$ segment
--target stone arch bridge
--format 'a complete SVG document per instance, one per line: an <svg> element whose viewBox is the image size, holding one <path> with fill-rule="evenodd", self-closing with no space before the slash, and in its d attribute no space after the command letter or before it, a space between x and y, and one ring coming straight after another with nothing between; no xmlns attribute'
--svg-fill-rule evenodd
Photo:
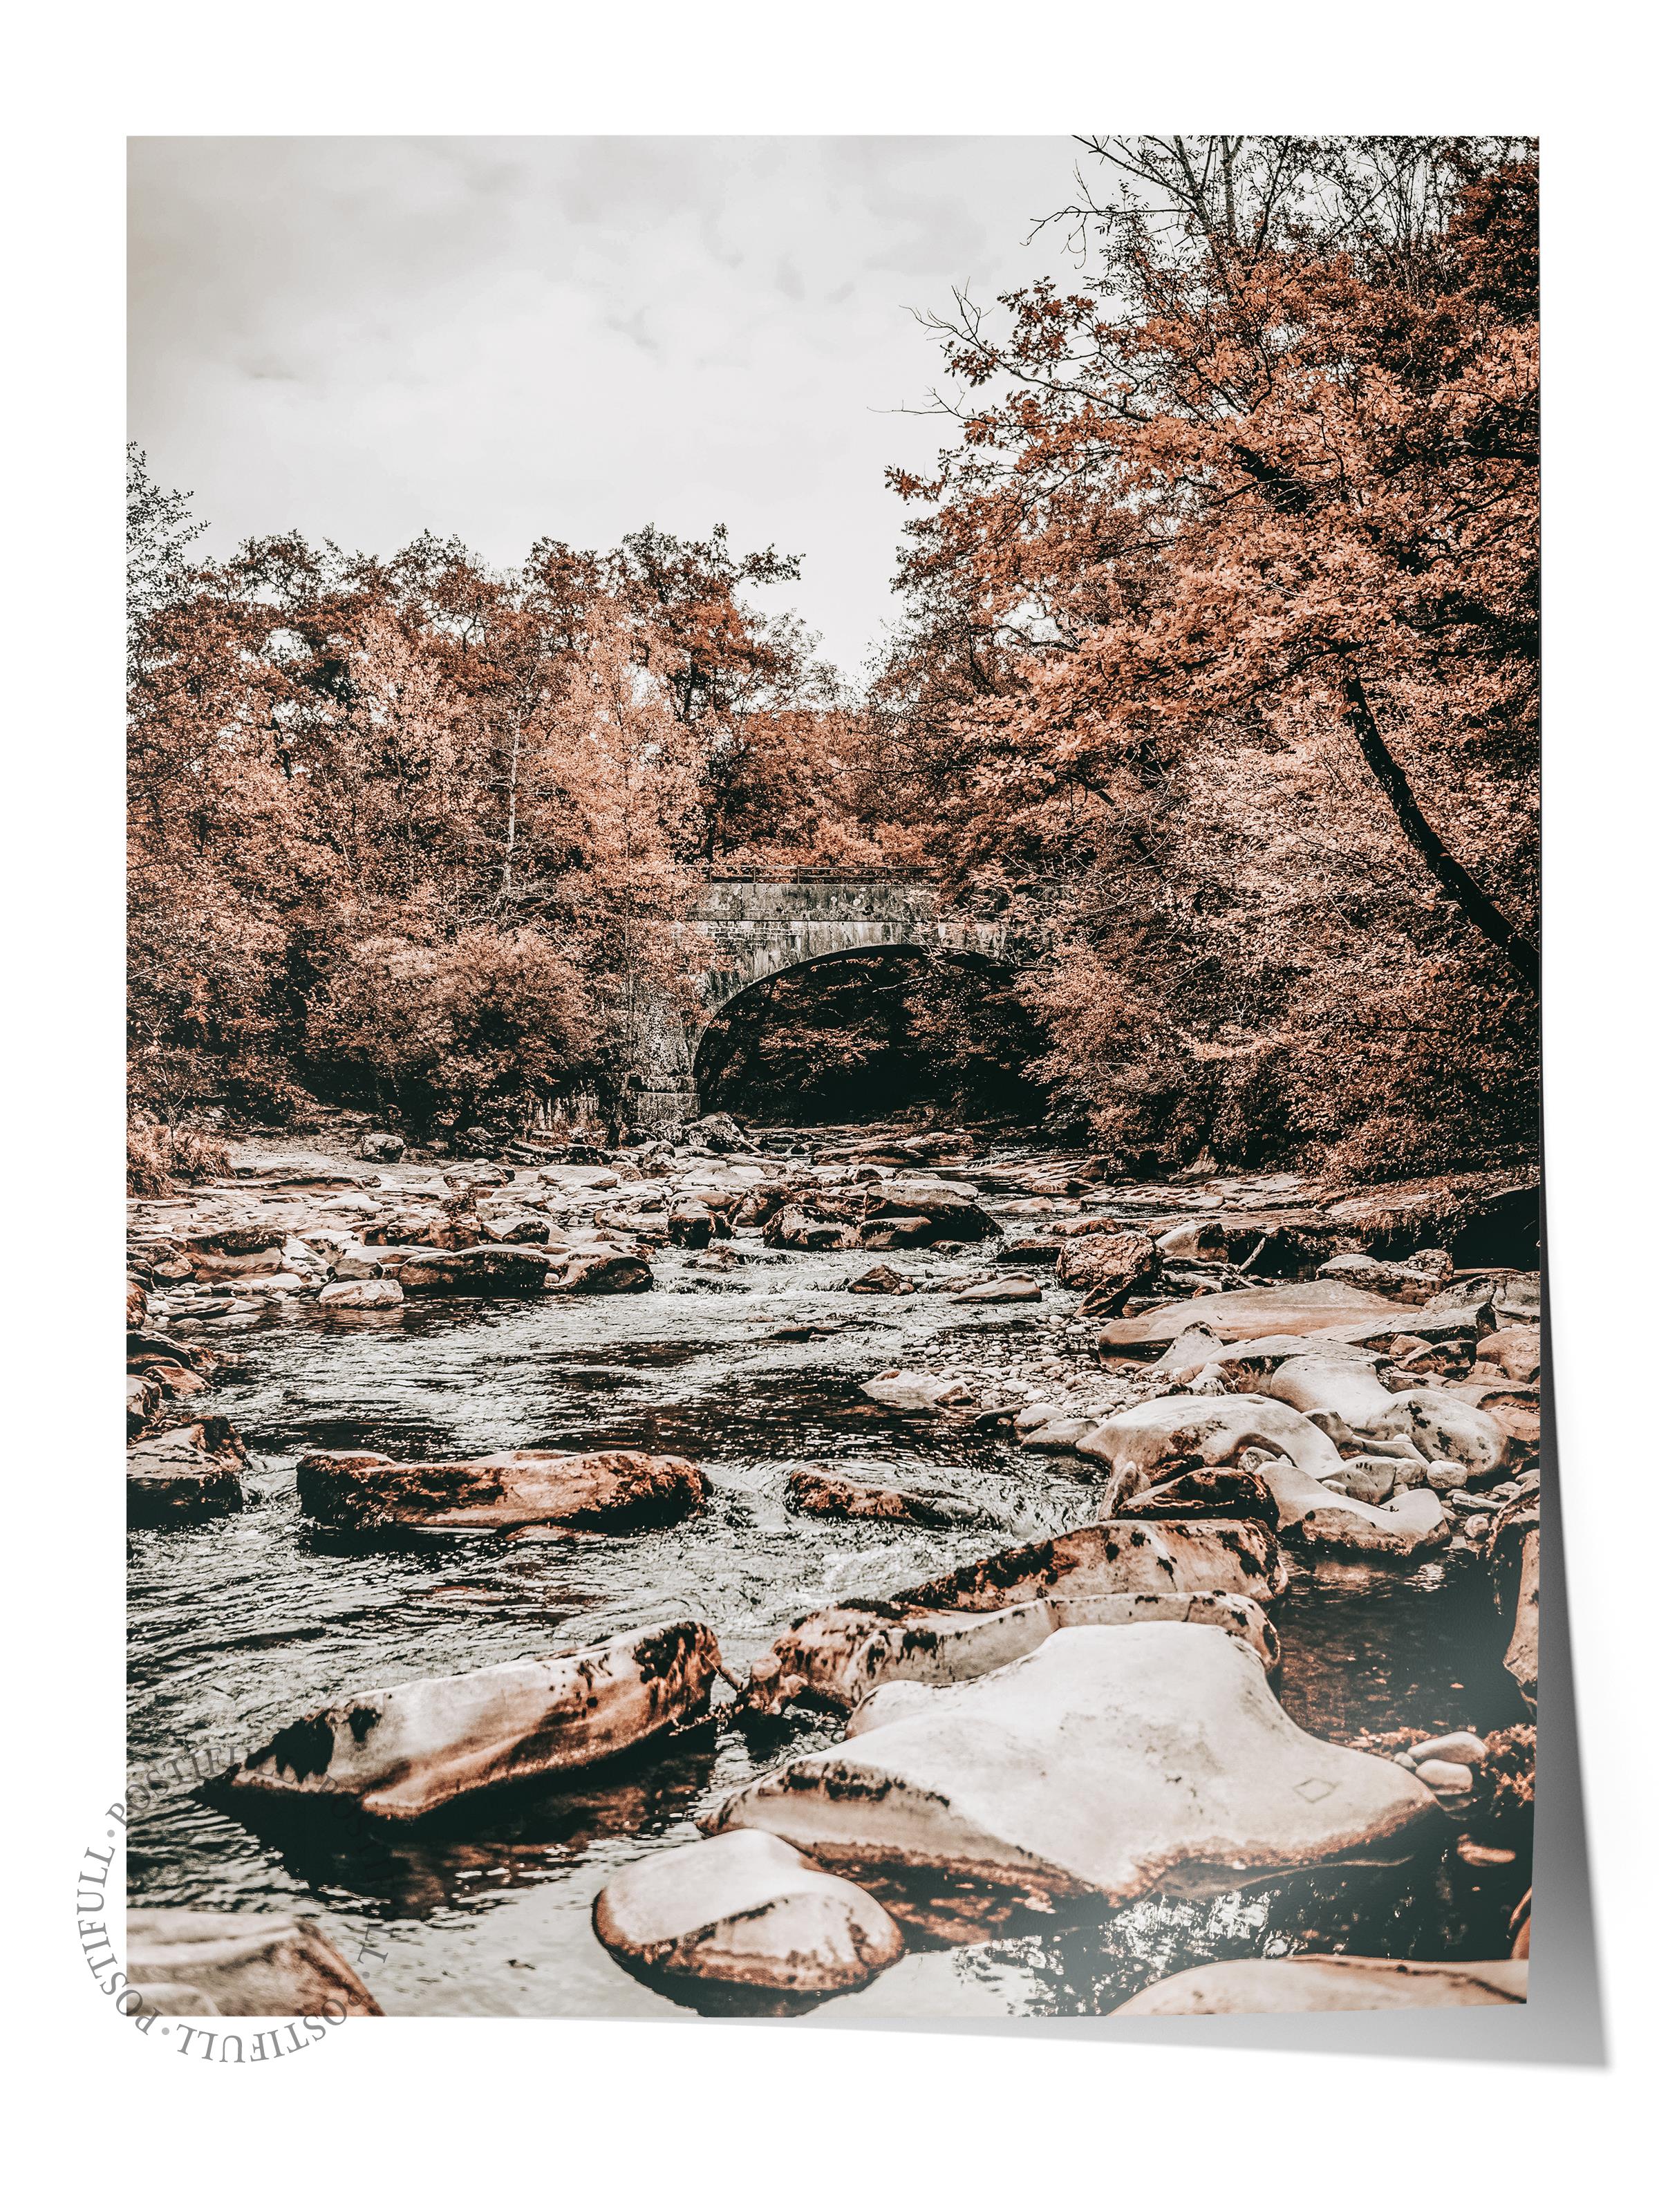
<svg viewBox="0 0 1659 2212"><path fill-rule="evenodd" d="M701 980L699 1007L688 1017L665 1008L647 1018L641 1040L635 1119L648 1127L698 1114L710 1029L745 993L785 972L828 962L902 951L969 965L1017 965L1006 924L942 916L936 887L899 878L800 871L786 879L711 878L689 921L713 948Z"/></svg>

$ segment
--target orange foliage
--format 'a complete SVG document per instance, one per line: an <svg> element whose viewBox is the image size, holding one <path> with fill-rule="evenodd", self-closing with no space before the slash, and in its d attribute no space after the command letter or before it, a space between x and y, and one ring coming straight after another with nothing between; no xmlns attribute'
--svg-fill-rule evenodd
<svg viewBox="0 0 1659 2212"><path fill-rule="evenodd" d="M1535 1074L1537 546L1535 155L1519 142L1101 141L1124 195L1067 211L1090 259L1081 283L1011 295L995 323L968 303L943 332L964 398L960 439L931 480L893 479L918 507L902 572L911 623L882 684L888 717L908 740L917 817L937 824L933 849L964 884L995 891L1068 945L1036 995L1057 1024L1048 1070L1127 1156L1170 1163L1218 1145L1232 1156L1340 1148L1369 1124L1368 1158L1529 1139Z"/></svg>

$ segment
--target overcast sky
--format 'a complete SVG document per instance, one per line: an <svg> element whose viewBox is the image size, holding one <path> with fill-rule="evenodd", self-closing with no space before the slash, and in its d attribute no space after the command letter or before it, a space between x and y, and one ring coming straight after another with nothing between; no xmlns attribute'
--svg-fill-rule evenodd
<svg viewBox="0 0 1659 2212"><path fill-rule="evenodd" d="M844 669L856 673L885 622L902 509L882 480L885 464L928 462L949 426L891 410L923 406L942 369L936 346L908 311L949 308L953 284L985 300L1064 261L1052 233L1027 248L1031 222L1066 201L1077 148L1055 139L149 139L132 142L130 427L161 483L192 491L213 551L290 526L355 550L388 551L423 529L458 533L489 562L515 562L539 534L600 547L646 522L697 536L724 520L740 548L773 543L805 558L801 585L787 592Z"/></svg>

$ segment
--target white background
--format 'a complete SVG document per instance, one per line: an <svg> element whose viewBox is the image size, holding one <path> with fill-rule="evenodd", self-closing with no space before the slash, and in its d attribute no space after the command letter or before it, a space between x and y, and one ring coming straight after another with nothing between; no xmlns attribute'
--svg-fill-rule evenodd
<svg viewBox="0 0 1659 2212"><path fill-rule="evenodd" d="M1123 21L1100 6L848 6L387 7L35 9L9 41L8 429L4 690L12 1056L3 1093L9 1432L6 1533L9 2077L25 2120L8 2148L43 2160L49 2198L131 2204L532 2201L561 2206L1097 2203L1302 2206L1630 2203L1653 2064L1653 1587L1644 1498L1659 1484L1653 1449L1653 659L1650 159L1634 10L1474 6L1190 6ZM1610 2067L1204 2047L1209 2039L832 2033L770 2026L402 2021L348 2028L282 2065L210 2070L147 2047L96 1998L76 1949L73 1876L122 1775L119 1331L122 182L126 133L999 132L1213 128L1539 131L1545 147L1548 558L1547 1060L1550 1232L1567 1550ZM1456 2047L1456 2015L1424 2016L1425 2046ZM1332 2021L1329 2050L1370 2031Z"/></svg>

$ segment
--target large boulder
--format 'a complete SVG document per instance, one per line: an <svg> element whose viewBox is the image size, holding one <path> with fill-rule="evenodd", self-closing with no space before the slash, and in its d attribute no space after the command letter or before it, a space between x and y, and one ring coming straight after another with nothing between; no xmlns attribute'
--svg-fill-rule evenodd
<svg viewBox="0 0 1659 2212"><path fill-rule="evenodd" d="M708 1248L716 1231L716 1218L708 1204L696 1197L683 1196L676 1200L667 1214L666 1226L669 1242L690 1250Z"/></svg>
<svg viewBox="0 0 1659 2212"><path fill-rule="evenodd" d="M1413 1557L1449 1542L1453 1528L1437 1497L1431 1488L1411 1488L1397 1492L1384 1504L1371 1504L1328 1486L1285 1459L1261 1461L1255 1469L1272 1492L1278 1508L1279 1532L1313 1548L1344 1553Z"/></svg>
<svg viewBox="0 0 1659 2212"><path fill-rule="evenodd" d="M1449 1260L1444 1271L1405 1262L1380 1260L1363 1253L1344 1252L1322 1262L1316 1272L1317 1279L1329 1279L1370 1291L1403 1304L1425 1304L1441 1291L1450 1271Z"/></svg>
<svg viewBox="0 0 1659 2212"><path fill-rule="evenodd" d="M985 1517L975 1502L940 1484L915 1482L904 1487L893 1479L894 1471L874 1462L854 1462L848 1466L811 1462L793 1468L787 1477L785 1497L789 1510L811 1516L836 1519L869 1519L935 1528L974 1526Z"/></svg>
<svg viewBox="0 0 1659 2212"><path fill-rule="evenodd" d="M345 1244L334 1250L328 1267L331 1280L341 1282L378 1279L386 1273L386 1255L367 1246Z"/></svg>
<svg viewBox="0 0 1659 2212"><path fill-rule="evenodd" d="M1376 1374L1378 1356L1334 1346L1330 1351L1305 1353L1269 1364L1260 1382L1260 1394L1274 1397L1304 1413L1331 1411L1356 1431L1389 1413L1395 1395Z"/></svg>
<svg viewBox="0 0 1659 2212"><path fill-rule="evenodd" d="M1000 1249L999 1257L1005 1263L1018 1262L1025 1267L1035 1265L1049 1266L1057 1262L1061 1248L1060 1243L1039 1236L1023 1236L1005 1239Z"/></svg>
<svg viewBox="0 0 1659 2212"><path fill-rule="evenodd" d="M1187 1970L1154 1984L1113 2010L1112 2017L1164 2017L1213 2014L1298 2013L1510 2004L1526 2002L1528 1973L1525 1960L1448 1963L1369 1958L1344 1954L1303 1955L1295 1958L1225 1961Z"/></svg>
<svg viewBox="0 0 1659 2212"><path fill-rule="evenodd" d="M685 1131L688 1140L702 1145L709 1150L721 1154L754 1151L755 1147L741 1125L727 1112L712 1112L688 1123Z"/></svg>
<svg viewBox="0 0 1659 2212"><path fill-rule="evenodd" d="M1523 1323L1510 1323L1479 1341L1476 1349L1478 1361L1499 1370L1506 1376L1516 1381L1531 1382L1538 1378L1541 1364L1541 1332L1537 1327Z"/></svg>
<svg viewBox="0 0 1659 2212"><path fill-rule="evenodd" d="M187 1249L193 1257L212 1255L258 1258L263 1261L271 1257L273 1235L276 1233L267 1220L243 1220L199 1230L188 1237Z"/></svg>
<svg viewBox="0 0 1659 2212"><path fill-rule="evenodd" d="M1097 1415L1073 1415L1054 1411L1043 1421L1026 1432L1020 1439L1025 1449L1043 1452L1070 1452L1082 1438L1097 1425Z"/></svg>
<svg viewBox="0 0 1659 2212"><path fill-rule="evenodd" d="M995 1278L988 1282L973 1285L952 1294L952 1304L1006 1304L1038 1302L1042 1297L1042 1285L1030 1276L1014 1275Z"/></svg>
<svg viewBox="0 0 1659 2212"><path fill-rule="evenodd" d="M618 1533L671 1525L701 1510L707 1493L702 1471L686 1459L623 1449L569 1455L513 1451L463 1462L401 1463L374 1452L316 1452L301 1458L297 1473L300 1504L307 1515L327 1524L359 1528L404 1526L506 1529L545 1522Z"/></svg>
<svg viewBox="0 0 1659 2212"><path fill-rule="evenodd" d="M750 1187L736 1212L734 1218L738 1226L762 1226L790 1202L793 1187L786 1183L769 1180L760 1182Z"/></svg>
<svg viewBox="0 0 1659 2212"><path fill-rule="evenodd" d="M1508 1438L1507 1455L1511 1464L1535 1459L1542 1432L1538 1382L1476 1380L1472 1377L1462 1382L1449 1382L1443 1386L1443 1395L1480 1408Z"/></svg>
<svg viewBox="0 0 1659 2212"><path fill-rule="evenodd" d="M240 1435L226 1418L215 1416L135 1443L128 1449L127 1480L128 1517L131 1526L154 1527L195 1523L240 1510L245 1500L240 1475L247 1456Z"/></svg>
<svg viewBox="0 0 1659 2212"><path fill-rule="evenodd" d="M520 1208L511 1210L480 1211L478 1218L483 1241L493 1243L524 1246L548 1244L550 1235L550 1224L546 1216Z"/></svg>
<svg viewBox="0 0 1659 2212"><path fill-rule="evenodd" d="M209 1378L191 1367L153 1353L129 1357L129 1376L140 1375L155 1384L160 1394L166 1398L189 1398L209 1389Z"/></svg>
<svg viewBox="0 0 1659 2212"><path fill-rule="evenodd" d="M442 1293L491 1296L520 1296L538 1293L548 1285L549 1252L532 1246L478 1244L453 1250L427 1246L387 1256L386 1273L394 1275L405 1289Z"/></svg>
<svg viewBox="0 0 1659 2212"><path fill-rule="evenodd" d="M413 1820L462 1795L531 1778L590 1767L703 1711L721 1661L714 1633L702 1623L679 1620L630 1632L587 1650L357 1692L295 1722L229 1771L223 1782L229 1790L349 1800L370 1814L398 1820Z"/></svg>
<svg viewBox="0 0 1659 2212"><path fill-rule="evenodd" d="M925 1692L908 1682L878 1689L860 1710L860 1733L853 1741L791 1760L728 1798L710 1825L717 1831L762 1827L854 1879L877 1882L901 1917L984 1909L987 1891L1051 1910L1065 1899L1093 1898L1120 1906L1151 1892L1197 1897L1233 1890L1267 1875L1336 1862L1395 1861L1409 1854L1420 1826L1440 1817L1433 1794L1394 1762L1326 1743L1297 1729L1274 1698L1260 1662L1233 1637L1188 1623L1061 1629L1025 1656L982 1678Z"/></svg>
<svg viewBox="0 0 1659 2212"><path fill-rule="evenodd" d="M1270 1488L1257 1474L1234 1467L1193 1468L1127 1496L1117 1509L1118 1517L1182 1520L1220 1517L1248 1518L1265 1522L1271 1528L1279 1526L1279 1510Z"/></svg>
<svg viewBox="0 0 1659 2212"><path fill-rule="evenodd" d="M1152 1279L1160 1266L1160 1254L1155 1242L1142 1231L1127 1230L1112 1234L1066 1238L1058 1262L1057 1275L1061 1286L1085 1291L1080 1311L1117 1313L1128 1294Z"/></svg>
<svg viewBox="0 0 1659 2212"><path fill-rule="evenodd" d="M148 1375L129 1370L126 1379L126 1413L127 1431L130 1439L138 1435L160 1408L163 1395L162 1386L159 1380Z"/></svg>
<svg viewBox="0 0 1659 2212"><path fill-rule="evenodd" d="M1288 1572L1274 1537L1261 1523L1246 1519L1162 1522L1110 1519L1005 1550L896 1594L896 1606L986 1613L1042 1597L1085 1598L1139 1593L1163 1594L1229 1591L1268 1603L1284 1591Z"/></svg>
<svg viewBox="0 0 1659 2212"><path fill-rule="evenodd" d="M889 1682L907 1681L929 1686L976 1678L1021 1657L1061 1628L1079 1626L1133 1626L1153 1620L1176 1620L1213 1626L1247 1643L1269 1672L1279 1664L1279 1640L1266 1612L1252 1599L1216 1590L1183 1594L1131 1593L1073 1599L1040 1599L988 1613L902 1608L872 1600L826 1608L802 1618L755 1663L743 1694L746 1708L773 1715L799 1698L845 1712L853 1712L873 1690Z"/></svg>
<svg viewBox="0 0 1659 2212"><path fill-rule="evenodd" d="M483 1241L483 1227L475 1213L469 1211L432 1210L429 1203L398 1212L366 1224L362 1232L365 1243L373 1246L399 1246L422 1256L432 1251L457 1252L473 1249Z"/></svg>
<svg viewBox="0 0 1659 2212"><path fill-rule="evenodd" d="M1356 1242L1352 1234L1339 1231L1322 1210L1304 1207L1277 1206L1263 1210L1226 1208L1218 1216L1214 1225L1223 1258L1255 1273L1275 1276L1304 1277L1339 1248Z"/></svg>
<svg viewBox="0 0 1659 2212"><path fill-rule="evenodd" d="M548 1159L540 1170L543 1182L556 1189L576 1193L608 1190L618 1188L623 1179L614 1170L605 1165L599 1153L590 1147L581 1148L568 1147L568 1156L562 1159ZM582 1159L574 1157L579 1149L586 1151L589 1156Z"/></svg>
<svg viewBox="0 0 1659 2212"><path fill-rule="evenodd" d="M1234 1460L1250 1447L1289 1457L1312 1475L1333 1473L1341 1466L1341 1455L1333 1439L1300 1412L1278 1400L1255 1394L1212 1395L1179 1395L1152 1400L1109 1417L1080 1439L1076 1448L1079 1454L1107 1463L1117 1496L1148 1486L1161 1478L1199 1465L1217 1466Z"/></svg>
<svg viewBox="0 0 1659 2212"><path fill-rule="evenodd" d="M1367 1334L1405 1334L1421 1322L1419 1310L1328 1279L1224 1292L1176 1302L1127 1319L1109 1322L1099 1340L1103 1349L1132 1352L1160 1351L1189 1328L1201 1325L1229 1344L1274 1336L1299 1336L1331 1328L1356 1326Z"/></svg>
<svg viewBox="0 0 1659 2212"><path fill-rule="evenodd" d="M654 1279L647 1257L637 1249L604 1245L579 1247L556 1257L557 1271L546 1275L548 1291L563 1294L623 1294L644 1291L653 1288Z"/></svg>
<svg viewBox="0 0 1659 2212"><path fill-rule="evenodd" d="M1261 1380L1261 1391L1314 1416L1332 1413L1352 1437L1389 1444L1422 1461L1457 1461L1473 1480L1490 1475L1504 1465L1508 1449L1507 1432L1493 1413L1454 1390L1431 1384L1392 1393L1376 1374L1372 1358L1334 1351L1293 1357L1276 1364Z"/></svg>
<svg viewBox="0 0 1659 2212"><path fill-rule="evenodd" d="M262 1249L246 1252L202 1251L192 1255L191 1270L198 1282L229 1281L273 1275L285 1271L285 1262L280 1246L268 1245Z"/></svg>
<svg viewBox="0 0 1659 2212"><path fill-rule="evenodd" d="M380 2015L381 2007L313 1920L279 1911L228 1912L174 1909L128 1912L126 1973L145 2010L172 2016L343 2018Z"/></svg>
<svg viewBox="0 0 1659 2212"><path fill-rule="evenodd" d="M872 1224L884 1219L927 1220L934 1237L975 1243L999 1234L998 1224L977 1203L977 1191L969 1184L896 1176L887 1182L872 1188L866 1203L866 1219Z"/></svg>
<svg viewBox="0 0 1659 2212"><path fill-rule="evenodd" d="M854 1232L859 1247L865 1249L890 1250L925 1247L933 1243L939 1234L933 1222L925 1216L886 1217L858 1224Z"/></svg>
<svg viewBox="0 0 1659 2212"><path fill-rule="evenodd" d="M880 1903L852 1883L814 1867L794 1849L760 1830L736 1830L654 1855L629 1866L609 1882L594 1903L594 1930L613 1956L648 1979L701 1981L732 1987L821 1996L859 1987L895 1962L904 1950L903 1935Z"/></svg>
<svg viewBox="0 0 1659 2212"><path fill-rule="evenodd" d="M1478 1480L1493 1474L1505 1466L1510 1438L1492 1413L1441 1389L1425 1387L1398 1395L1384 1413L1373 1418L1367 1426L1374 1437L1398 1437L1409 1442L1425 1461L1457 1461L1463 1465L1471 1479Z"/></svg>
<svg viewBox="0 0 1659 2212"><path fill-rule="evenodd" d="M763 1231L763 1242L769 1247L805 1250L839 1249L849 1242L847 1226L837 1221L827 1220L808 1212L799 1204L789 1204L770 1215Z"/></svg>

